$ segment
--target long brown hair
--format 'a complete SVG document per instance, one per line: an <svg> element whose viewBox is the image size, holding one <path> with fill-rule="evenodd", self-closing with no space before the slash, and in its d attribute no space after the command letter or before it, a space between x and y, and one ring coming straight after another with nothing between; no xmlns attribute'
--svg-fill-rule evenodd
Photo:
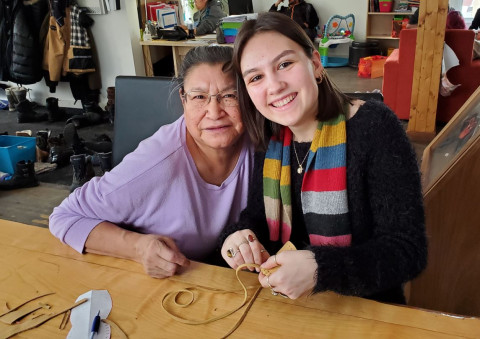
<svg viewBox="0 0 480 339"><path fill-rule="evenodd" d="M257 33L272 31L279 33L300 45L300 46L308 57L312 58L315 47L310 39L299 25L288 17L283 14L273 12L259 13L257 20L249 20L245 22L236 37L235 41L232 64L237 74L237 83L239 98L239 104L245 126L252 141L258 149L263 150L265 149L271 136L274 135L278 136L281 129L280 125L265 118L255 107L249 96L242 76L240 64L244 49L249 40L254 37ZM343 113L343 107L346 102L350 102L350 99L338 89L325 73L321 81L317 81L319 90L318 99L318 111L316 119L320 121L325 121L335 117Z"/></svg>

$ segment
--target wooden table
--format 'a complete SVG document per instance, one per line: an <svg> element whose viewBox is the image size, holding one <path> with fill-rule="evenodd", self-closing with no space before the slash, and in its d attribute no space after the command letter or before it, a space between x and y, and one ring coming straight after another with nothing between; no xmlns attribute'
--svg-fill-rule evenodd
<svg viewBox="0 0 480 339"><path fill-rule="evenodd" d="M178 41L170 41L161 39L148 41L140 41L143 50L145 67L145 72L147 76L154 76L152 58L152 48L158 51L158 50L163 49L162 53L159 54L163 57L171 52L173 56L175 76L179 75L179 69L184 57L189 50L195 47L209 45L216 42L216 37L213 33L208 35L199 36L193 39ZM234 46L231 44L226 44L226 46Z"/></svg>
<svg viewBox="0 0 480 339"><path fill-rule="evenodd" d="M165 293L185 287L200 286L238 291L233 293L208 295L203 292L195 305L182 311L181 316L198 319L220 314L241 302L243 296L233 270L196 263L183 273L172 278L160 280L148 277L139 264L126 260L90 254L80 255L54 238L47 229L8 221L0 220L0 300L6 301L11 308L36 295L48 292L56 293L38 300L50 303L53 307L52 312L72 304L78 296L92 289L107 289L112 298L113 308L108 318L120 326L129 338L170 338L195 337L220 338L230 330L240 316L240 312L207 325L188 325L177 322L169 317L161 307L161 301ZM287 337L294 338L315 336L329 338L452 338L457 337L478 338L480 331L480 319L454 316L405 307L384 304L360 298L340 296L333 293L324 293L296 301L272 295L268 289L263 289L259 295L240 327L233 333L232 338L274 338ZM19 334L16 338L65 338L70 324L63 330L58 329L61 319L61 315L35 329ZM242 280L248 285L258 285L256 274L241 272ZM0 333L8 326L0 322ZM113 330L111 338L119 338Z"/></svg>

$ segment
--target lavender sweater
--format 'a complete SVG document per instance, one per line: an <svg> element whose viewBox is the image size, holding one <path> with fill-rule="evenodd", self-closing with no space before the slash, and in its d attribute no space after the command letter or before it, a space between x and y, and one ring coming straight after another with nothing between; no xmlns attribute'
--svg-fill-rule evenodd
<svg viewBox="0 0 480 339"><path fill-rule="evenodd" d="M190 259L201 260L207 257L215 249L217 238L223 227L236 221L241 211L246 207L248 183L253 161L250 144L246 140L236 166L228 178L219 186L208 184L200 176L186 145L186 129L183 116L175 122L162 127L151 137L141 142L136 150L125 157L122 162L111 171L94 178L68 196L51 214L49 226L52 234L79 252L83 252L85 242L92 229L102 221L108 221L123 227L142 233L150 233L173 237L182 252Z"/></svg>

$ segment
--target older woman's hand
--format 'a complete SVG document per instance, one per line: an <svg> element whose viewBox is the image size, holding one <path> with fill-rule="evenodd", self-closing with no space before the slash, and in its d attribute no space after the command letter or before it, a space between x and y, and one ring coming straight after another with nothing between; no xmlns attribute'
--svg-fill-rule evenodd
<svg viewBox="0 0 480 339"><path fill-rule="evenodd" d="M249 229L245 229L236 232L227 237L223 244L221 252L222 256L228 264L231 267L235 269L242 264L247 263L254 263L260 265L268 259L269 255L260 242L256 238L255 234ZM254 267L249 269L253 271Z"/></svg>
<svg viewBox="0 0 480 339"><path fill-rule="evenodd" d="M188 266L191 262L180 252L173 239L165 236L150 234L145 234L140 237L135 245L137 256L136 261L140 262L149 276L156 278L166 278L174 275L180 267Z"/></svg>
<svg viewBox="0 0 480 339"><path fill-rule="evenodd" d="M263 287L270 288L274 291L282 294L292 299L296 299L304 295L311 293L316 284L316 271L318 266L315 260L314 255L311 251L302 250L296 251L284 251L270 257L262 266L262 268L269 269L280 266L277 270L272 273L268 277L261 273L259 275L259 281Z"/></svg>

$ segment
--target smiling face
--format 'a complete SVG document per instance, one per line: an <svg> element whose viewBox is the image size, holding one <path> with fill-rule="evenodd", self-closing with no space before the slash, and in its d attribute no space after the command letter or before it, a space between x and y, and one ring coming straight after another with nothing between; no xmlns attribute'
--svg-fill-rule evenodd
<svg viewBox="0 0 480 339"><path fill-rule="evenodd" d="M300 45L279 33L272 31L268 31L257 34L247 42L242 53L240 66L243 79L250 97L259 112L266 118L281 125L290 127L296 136L301 136L298 140L312 137L316 127L316 118L318 111L318 87L316 78L321 76L322 68L319 53L314 51L312 58L308 57Z"/></svg>
<svg viewBox="0 0 480 339"><path fill-rule="evenodd" d="M206 106L199 108L192 101L182 98L182 102L184 110L184 114L187 130L199 148L204 150L209 149L225 149L234 148L236 144L240 139L244 131L241 114L238 106L229 107L225 107L213 96L210 101ZM236 85L233 76L227 74L222 71L222 64L200 64L191 68L184 81L184 93L196 91L212 94L236 89Z"/></svg>
<svg viewBox="0 0 480 339"><path fill-rule="evenodd" d="M199 10L203 10L205 8L208 1L209 0L195 0L194 3L195 3L195 7Z"/></svg>

